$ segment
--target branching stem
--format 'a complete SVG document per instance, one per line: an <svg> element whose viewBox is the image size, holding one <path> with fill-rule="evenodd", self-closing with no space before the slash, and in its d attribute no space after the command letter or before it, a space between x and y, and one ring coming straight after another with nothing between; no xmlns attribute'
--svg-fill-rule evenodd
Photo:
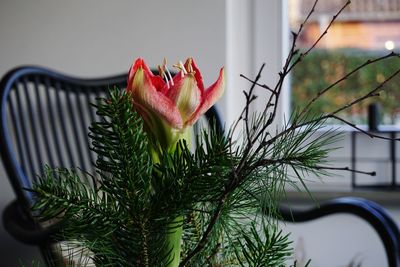
<svg viewBox="0 0 400 267"><path fill-rule="evenodd" d="M355 125L337 116L337 113L354 105L368 98L376 96L379 90L390 80L400 72L399 70L373 89L367 94L356 99L344 106L330 113L320 116L315 119L306 120L306 115L313 104L317 100L328 91L364 67L397 55L393 53L371 60L369 60L357 67L335 82L322 90L312 99L300 113L299 120L276 134L271 134L268 130L276 118L279 99L282 91L283 85L287 77L294 67L306 57L317 45L327 33L337 18L350 3L352 1L349 0L337 11L324 31L304 53L300 53L296 46L297 41L304 28L304 26L315 11L318 0L315 0L313 6L300 26L297 32L292 32L293 37L290 49L282 70L279 74L279 78L274 87L259 83L262 71L265 65L264 63L253 80L243 75L240 76L252 83L249 92L244 91L246 101L245 106L231 129L228 138L230 146L232 146L232 138L235 131L240 122L244 122L245 136L245 146L237 164L232 164L232 168L224 190L217 201L216 206L206 227L200 239L194 249L188 253L179 266L184 267L205 247L210 236L225 206L228 196L239 187L243 183L250 173L261 167L276 165L296 165L296 160L301 163L301 159L291 158L269 159L265 157L267 148L272 145L283 136L311 123L319 122L330 118L334 118L347 124L355 129L366 133L370 136L385 139L385 137L363 131ZM250 106L256 98L254 91L256 86L266 89L270 94L266 101L264 110L261 113L260 118L255 121L250 122ZM315 165L311 167L315 170L340 170L366 174L375 176L375 172L365 172L352 169L348 167L332 167ZM262 156L254 161L254 158L261 155Z"/></svg>

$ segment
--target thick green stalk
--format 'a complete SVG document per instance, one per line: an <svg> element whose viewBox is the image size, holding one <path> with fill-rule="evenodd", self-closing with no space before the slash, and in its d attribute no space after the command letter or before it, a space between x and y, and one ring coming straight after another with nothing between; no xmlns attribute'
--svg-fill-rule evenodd
<svg viewBox="0 0 400 267"><path fill-rule="evenodd" d="M170 267L179 267L181 248L181 244L183 228L182 224L183 216L177 216L168 226L168 232L166 236L166 240L167 244L166 249L167 249L168 257L167 256L166 260L171 262L165 266Z"/></svg>
<svg viewBox="0 0 400 267"><path fill-rule="evenodd" d="M165 237L166 243L165 250L164 252L166 257L165 260L166 261L165 266L168 267L178 267L180 262L181 245L182 241L183 225L182 225L184 217L181 214L174 219L167 225L167 232ZM191 138L191 127L180 132L171 129L164 134L166 147L160 149L166 149L170 154L175 152L177 142L181 139L185 139L188 144L190 144ZM159 163L160 161L158 151L161 151L157 148L152 147L150 146L151 153L154 163ZM153 192L156 194L158 192Z"/></svg>

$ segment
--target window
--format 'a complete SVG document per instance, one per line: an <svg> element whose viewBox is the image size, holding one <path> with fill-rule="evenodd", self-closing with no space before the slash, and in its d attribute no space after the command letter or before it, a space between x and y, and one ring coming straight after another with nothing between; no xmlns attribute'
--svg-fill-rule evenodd
<svg viewBox="0 0 400 267"><path fill-rule="evenodd" d="M400 0L353 0L351 4L344 10L330 28L328 32L314 50L292 74L292 108L304 106L315 93L332 83L368 59L387 54L392 50L400 50ZM384 81L399 68L398 59L394 58L366 68L350 77L331 90L312 106L315 113L328 112L346 104L356 97L365 94L379 83ZM357 124L367 124L367 106L373 104L381 111L381 124L400 124L400 76L398 76L389 82L381 93L379 98L371 98L361 104L356 105L341 113L341 117ZM333 15L345 4L345 0L336 1L326 0L319 0L315 10L299 39L298 46L301 50L308 49L329 24ZM300 24L307 15L315 0L289 0L289 10L290 26L293 30L297 30Z"/></svg>
<svg viewBox="0 0 400 267"><path fill-rule="evenodd" d="M302 106L317 89L322 89L354 66L370 57L378 56L400 48L400 0L390 1L380 0L352 0L352 4L343 12L323 40L305 62L299 64L292 76L292 96L285 84L277 115L276 126L280 127L290 115L289 106ZM239 77L239 73L254 78L262 63L266 63L260 84L274 85L288 53L290 29L297 30L301 21L313 5L314 0L258 0L246 1L226 0L227 31L226 40L227 54L227 87L224 104L227 125L231 125L243 106L243 96L242 91L249 87L248 82ZM334 147L342 148L329 153L329 161L332 166L348 167L367 172L377 171L374 177L363 174L339 171L333 173L332 177L324 179L324 183L316 182L313 176L307 179L310 190L349 191L353 182L364 185L377 184L390 185L390 178L397 174L400 167L399 157L400 144L396 142L396 147L392 147L390 141L371 139L361 134L353 135L343 127L345 133L341 142L335 143ZM313 105L314 113L329 111L358 96L386 78L391 71L399 68L397 59L397 66L394 60L367 70L341 84ZM300 49L306 49L329 22L331 18L345 1L319 0L317 8L298 43ZM400 102L400 75L392 80L380 98L386 124L395 123L399 126ZM367 106L370 102L353 108L339 115L358 124L367 122ZM263 110L265 102L255 102L254 110L258 111ZM392 148L396 148L395 165L392 160Z"/></svg>

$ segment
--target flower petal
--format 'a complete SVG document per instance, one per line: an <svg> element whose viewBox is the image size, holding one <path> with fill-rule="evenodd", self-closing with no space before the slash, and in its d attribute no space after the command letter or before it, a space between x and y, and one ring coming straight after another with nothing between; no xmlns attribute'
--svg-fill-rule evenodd
<svg viewBox="0 0 400 267"><path fill-rule="evenodd" d="M130 83L132 83L134 75L138 69L139 68L141 67L147 74L153 85L156 89L157 91L161 91L162 89L166 84L162 77L158 75L154 75L142 58L139 58L133 63L128 75L128 88L130 87Z"/></svg>
<svg viewBox="0 0 400 267"><path fill-rule="evenodd" d="M225 87L225 81L224 68L221 68L219 76L216 82L207 89L204 93L201 104L192 116L185 122L185 126L189 125L193 125L198 119L203 114L214 105L217 100L221 97L224 91Z"/></svg>
<svg viewBox="0 0 400 267"><path fill-rule="evenodd" d="M132 93L134 104L142 115L144 119L148 118L151 114L155 113L155 115L159 116L174 128L181 129L183 126L183 122L179 110L169 98L157 90L152 81L158 82L157 79L152 79L155 77L145 63L142 61L136 61L129 74L129 78L127 90Z"/></svg>
<svg viewBox="0 0 400 267"><path fill-rule="evenodd" d="M188 58L185 63L184 65L187 71L188 70L193 69L197 84L199 88L202 93L204 92L204 88L203 79L200 71L195 63L194 59L192 58Z"/></svg>
<svg viewBox="0 0 400 267"><path fill-rule="evenodd" d="M196 111L200 104L201 100L201 91L199 88L193 73L188 73L184 77L180 79L176 79L174 85L168 93L168 98L172 100L175 104L179 110L183 121L184 122L191 117L194 112Z"/></svg>

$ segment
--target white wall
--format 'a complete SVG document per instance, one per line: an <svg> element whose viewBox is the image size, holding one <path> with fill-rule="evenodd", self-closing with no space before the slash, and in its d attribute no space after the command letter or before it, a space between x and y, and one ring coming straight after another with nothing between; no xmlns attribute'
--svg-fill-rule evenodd
<svg viewBox="0 0 400 267"><path fill-rule="evenodd" d="M156 66L166 57L171 65L190 56L194 57L202 72L206 86L217 80L219 68L225 64L225 2L212 0L171 0L167 1L149 0L68 0L0 0L0 76L13 67L24 64L32 64L46 66L76 76L92 77L127 72L133 60L137 57L143 57L150 66ZM11 238L0 225L0 266L20 266L19 259L27 261L38 256L37 250L30 247L22 246ZM0 212L14 197L2 167L0 173Z"/></svg>
<svg viewBox="0 0 400 267"><path fill-rule="evenodd" d="M155 66L161 63L163 58L167 57L171 64L192 55L204 73L205 80L209 83L217 78L219 68L225 64L225 8L224 1L198 1L194 0L184 1L177 0L167 1L150 0L146 1L134 0L72 0L68 1L56 0L1 0L0 5L0 60L0 75L12 67L21 64L38 64L54 68L67 73L82 76L108 75L127 71L135 57L143 57L150 65Z"/></svg>

